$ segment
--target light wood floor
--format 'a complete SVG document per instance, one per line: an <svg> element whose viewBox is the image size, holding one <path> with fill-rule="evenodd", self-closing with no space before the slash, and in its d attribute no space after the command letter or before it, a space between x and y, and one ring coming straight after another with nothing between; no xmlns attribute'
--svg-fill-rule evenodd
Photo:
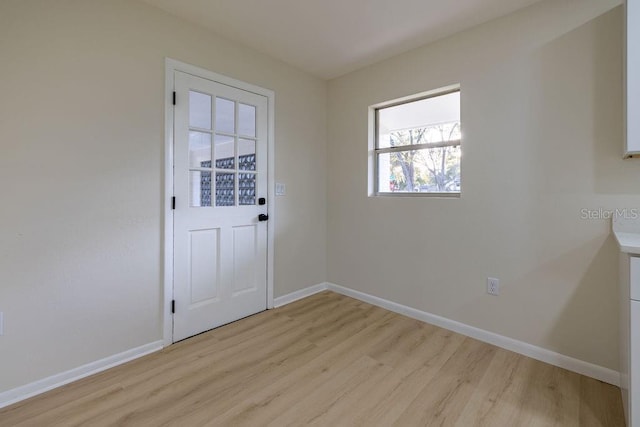
<svg viewBox="0 0 640 427"><path fill-rule="evenodd" d="M181 342L162 351L0 410L0 426L165 426L286 426L290 425L347 426L597 426L624 426L619 388L597 381L334 293L324 292L281 308L256 315Z"/></svg>

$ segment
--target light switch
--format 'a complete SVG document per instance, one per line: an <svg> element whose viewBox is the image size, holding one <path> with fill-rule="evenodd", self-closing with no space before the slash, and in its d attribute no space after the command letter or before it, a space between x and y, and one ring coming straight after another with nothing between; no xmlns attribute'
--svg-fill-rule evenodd
<svg viewBox="0 0 640 427"><path fill-rule="evenodd" d="M286 193L286 187L284 183L276 183L275 186L275 195L278 196L284 196Z"/></svg>

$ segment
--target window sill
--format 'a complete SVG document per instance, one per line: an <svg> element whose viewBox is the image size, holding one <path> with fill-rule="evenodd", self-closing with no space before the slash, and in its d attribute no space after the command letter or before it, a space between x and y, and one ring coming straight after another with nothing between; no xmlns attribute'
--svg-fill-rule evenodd
<svg viewBox="0 0 640 427"><path fill-rule="evenodd" d="M438 193L432 192L428 193L414 192L397 192L391 193L383 192L381 193L373 193L368 197L415 197L422 198L420 197L435 198L460 198L461 194L460 192L454 192Z"/></svg>

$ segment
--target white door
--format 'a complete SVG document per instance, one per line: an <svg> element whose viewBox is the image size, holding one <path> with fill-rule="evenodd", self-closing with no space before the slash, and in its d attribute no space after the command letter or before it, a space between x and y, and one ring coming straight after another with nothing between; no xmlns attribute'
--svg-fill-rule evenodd
<svg viewBox="0 0 640 427"><path fill-rule="evenodd" d="M175 200L174 223L174 315L173 340L177 341L267 309L267 133L267 97L181 72L175 72L174 143L174 188Z"/></svg>

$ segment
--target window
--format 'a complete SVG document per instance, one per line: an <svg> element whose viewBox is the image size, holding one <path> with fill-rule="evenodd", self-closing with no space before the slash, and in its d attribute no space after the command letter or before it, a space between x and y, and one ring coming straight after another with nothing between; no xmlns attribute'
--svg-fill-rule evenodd
<svg viewBox="0 0 640 427"><path fill-rule="evenodd" d="M370 166L373 171L373 193L379 195L460 195L461 128L460 119L460 88L456 86L385 103L371 108L370 120L374 121L374 141Z"/></svg>

